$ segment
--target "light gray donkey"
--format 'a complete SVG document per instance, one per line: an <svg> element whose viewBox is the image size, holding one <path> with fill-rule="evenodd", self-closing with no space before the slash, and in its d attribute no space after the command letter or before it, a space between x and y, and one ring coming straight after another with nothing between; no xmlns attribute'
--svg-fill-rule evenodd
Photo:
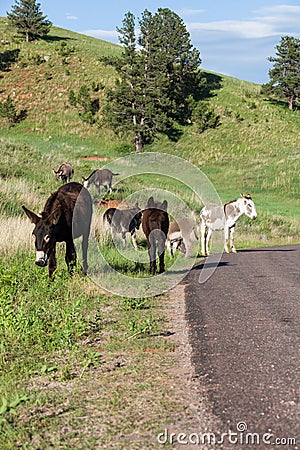
<svg viewBox="0 0 300 450"><path fill-rule="evenodd" d="M111 193L112 191L112 177L116 175L120 175L117 173L113 173L111 170L107 169L99 169L95 170L90 174L88 178L86 178L82 177L84 187L88 189L92 183L93 184L94 184L99 194L100 194L100 187L103 186L106 190L107 192Z"/></svg>
<svg viewBox="0 0 300 450"><path fill-rule="evenodd" d="M228 245L229 241L229 232L230 234L230 247L232 252L237 253L234 244L234 231L237 219L244 214L253 220L256 219L257 215L256 208L250 194L248 195L241 194L241 198L229 202L221 206L206 206L201 210L200 215L201 246L201 252L204 256L209 255L209 242L212 232L213 231L224 230L224 252L229 253Z"/></svg>

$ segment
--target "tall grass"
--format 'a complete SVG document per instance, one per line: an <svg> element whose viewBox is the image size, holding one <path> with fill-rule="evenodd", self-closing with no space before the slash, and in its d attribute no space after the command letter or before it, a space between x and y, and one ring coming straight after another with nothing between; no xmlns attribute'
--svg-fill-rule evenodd
<svg viewBox="0 0 300 450"><path fill-rule="evenodd" d="M28 252L33 245L31 237L33 226L27 218L17 217L6 217L0 216L0 255L5 257L9 257L15 253L24 251Z"/></svg>

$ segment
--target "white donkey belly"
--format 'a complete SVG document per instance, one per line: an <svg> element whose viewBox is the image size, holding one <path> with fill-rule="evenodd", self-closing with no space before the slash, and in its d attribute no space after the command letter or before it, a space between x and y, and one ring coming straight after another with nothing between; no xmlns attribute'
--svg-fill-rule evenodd
<svg viewBox="0 0 300 450"><path fill-rule="evenodd" d="M207 221L206 223L207 227L213 231L216 231L223 230L225 225L224 219L223 221L220 217L220 219L217 219L213 222Z"/></svg>

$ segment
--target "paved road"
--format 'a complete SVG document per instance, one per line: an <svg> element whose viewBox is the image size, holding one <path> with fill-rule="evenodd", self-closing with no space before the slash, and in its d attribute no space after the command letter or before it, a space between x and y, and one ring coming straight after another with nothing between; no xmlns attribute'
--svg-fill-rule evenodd
<svg viewBox="0 0 300 450"><path fill-rule="evenodd" d="M282 445L275 448L300 448L299 370L300 366L300 246L285 246L241 251L237 254L223 255L220 264L211 278L203 284L198 283L200 271L204 268L201 264L195 267L186 278L186 313L190 328L190 336L193 349L193 360L197 373L205 385L216 416L222 420L225 433L229 428L236 431L237 423L243 421L247 424L248 432L263 434L268 432L274 435L269 442L277 438L298 438L298 445ZM273 448L275 447L261 444L259 448ZM247 445L249 449L257 447Z"/></svg>

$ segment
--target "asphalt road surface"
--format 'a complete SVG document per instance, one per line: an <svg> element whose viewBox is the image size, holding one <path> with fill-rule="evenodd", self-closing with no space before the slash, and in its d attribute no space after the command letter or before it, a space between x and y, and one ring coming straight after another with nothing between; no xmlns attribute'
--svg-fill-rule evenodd
<svg viewBox="0 0 300 450"><path fill-rule="evenodd" d="M299 352L300 332L300 245L240 251L236 254L224 254L215 272L204 284L199 284L199 276L204 264L196 265L186 279L186 311L193 351L193 360L197 374L205 385L215 414L224 426L224 434L229 429L237 432L237 426L242 430L243 426L247 428L247 432L260 434L260 440L264 434L270 433L270 445L261 443L259 447L247 444L246 448L300 448L299 370L300 364ZM295 446L290 437L298 441ZM234 448L244 448L240 445Z"/></svg>

